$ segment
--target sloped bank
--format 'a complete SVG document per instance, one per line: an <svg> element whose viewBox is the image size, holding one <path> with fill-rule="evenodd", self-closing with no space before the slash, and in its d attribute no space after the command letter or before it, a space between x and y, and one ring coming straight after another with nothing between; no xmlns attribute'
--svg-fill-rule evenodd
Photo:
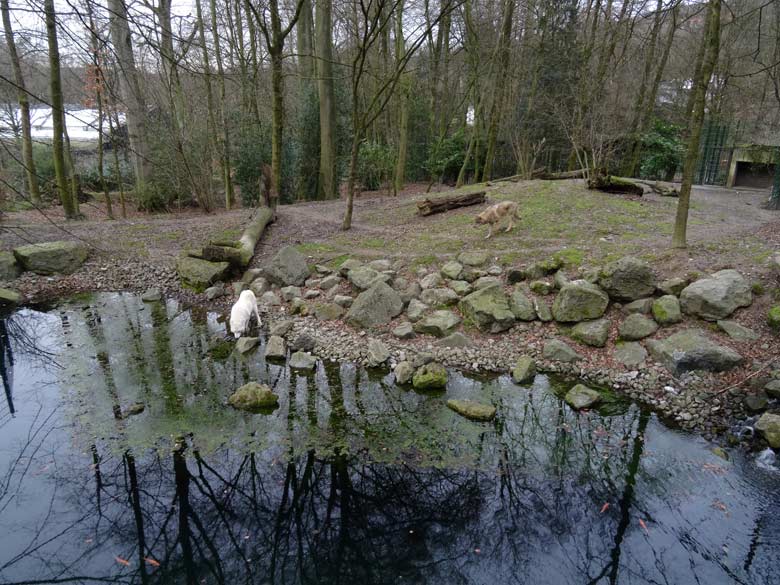
<svg viewBox="0 0 780 585"><path fill-rule="evenodd" d="M336 267L308 267L299 252L287 247L269 265L273 269L253 271L239 286L253 289L270 317L271 332L284 330L274 342L275 354L280 355L280 342L305 349L325 359L354 361L369 366L435 362L474 372L510 372L521 357L531 358L539 372L557 373L615 389L677 421L680 426L713 435L727 430L736 420L777 406L771 394L766 401L750 399L765 392L754 385L749 393L740 388L720 391L727 383L719 372L747 367L750 352L740 353L742 340L713 340L708 323L715 305L727 317L752 302L751 286L735 271L721 271L701 280L717 280L703 285L680 278L658 282L651 267L636 258L624 258L599 270L582 270L571 280L571 271L556 259L521 268L491 265L485 253L467 253L437 269L409 274L401 264L379 259L365 264L351 259ZM721 318L717 324L724 333L749 329ZM780 379L780 369L765 374ZM547 300L557 290L553 304ZM387 355L378 364L376 355ZM682 309L678 294L686 300Z"/></svg>

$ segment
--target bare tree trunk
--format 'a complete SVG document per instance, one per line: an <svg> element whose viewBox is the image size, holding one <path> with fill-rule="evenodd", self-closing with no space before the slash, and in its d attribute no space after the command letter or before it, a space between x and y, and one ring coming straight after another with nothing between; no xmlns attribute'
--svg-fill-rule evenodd
<svg viewBox="0 0 780 585"><path fill-rule="evenodd" d="M126 107L126 116L129 140L133 158L136 183L136 189L139 193L143 192L151 176L147 137L147 111L144 95L141 89L140 76L136 68L125 0L108 0L108 7L111 36L117 61L120 71L120 91Z"/></svg>
<svg viewBox="0 0 780 585"><path fill-rule="evenodd" d="M305 80L311 80L315 73L314 61L313 59L314 49L312 41L314 36L313 29L313 17L311 0L303 0L300 16L297 25L297 33L296 37L299 69L300 76Z"/></svg>
<svg viewBox="0 0 780 585"><path fill-rule="evenodd" d="M123 219L127 219L126 202L123 180L122 179L118 152L117 137L111 115L109 114L108 120L109 122L109 133L113 157L115 179L119 188L120 194L120 200L121 214Z"/></svg>
<svg viewBox="0 0 780 585"><path fill-rule="evenodd" d="M44 9L46 25L48 46L48 57L50 72L50 98L52 109L52 117L53 131L52 144L55 174L57 187L64 211L67 219L78 219L78 211L68 184L63 138L65 129L64 116L64 108L60 68L60 58L56 28L57 24L53 0L44 0Z"/></svg>
<svg viewBox="0 0 780 585"><path fill-rule="evenodd" d="M342 226L342 230L350 230L353 212L354 193L355 194L357 175L357 167L361 143L361 139L358 134L358 126L356 122L353 122L353 136L348 176L347 193L347 207Z"/></svg>
<svg viewBox="0 0 780 585"><path fill-rule="evenodd" d="M272 146L271 169L272 173L271 188L271 207L275 208L279 201L280 195L282 171L281 165L284 118L284 86L282 56L281 49L275 49L271 52L272 84Z"/></svg>
<svg viewBox="0 0 780 585"><path fill-rule="evenodd" d="M198 30L199 42L201 46L203 65L203 76L206 93L207 115L207 133L209 136L209 144L210 164L213 164L213 147L220 144L217 127L213 93L211 81L211 68L205 34L205 28L202 10L201 0L195 0L196 12L196 23ZM210 168L208 174L208 189L209 199L211 199L212 183L213 174ZM224 181L224 173L221 154L219 154L218 159L220 171Z"/></svg>
<svg viewBox="0 0 780 585"><path fill-rule="evenodd" d="M396 193L404 189L408 142L409 103L410 82L407 76L403 76L400 82L399 101L399 126L398 147L396 165L394 176L394 189ZM396 10L395 45L396 61L400 60L405 52L405 42L403 28L403 18L404 0L399 0Z"/></svg>
<svg viewBox="0 0 780 585"><path fill-rule="evenodd" d="M705 46L705 50L701 68L696 74L692 90L693 96L688 126L690 131L683 168L683 174L675 221L672 245L678 248L685 248L687 244L687 224L691 191L696 164L698 160L700 140L704 117L707 90L718 60L720 45L720 26L721 0L708 0L708 16L707 33L702 42Z"/></svg>
<svg viewBox="0 0 780 585"><path fill-rule="evenodd" d="M319 108L320 142L319 183L318 189L320 198L327 199L338 197L338 187L336 177L336 153L335 130L336 120L332 56L332 0L318 0L316 4L316 44Z"/></svg>
<svg viewBox="0 0 780 585"><path fill-rule="evenodd" d="M232 206L234 202L234 191L230 173L231 169L230 148L229 132L227 123L225 106L226 96L225 77L222 62L222 58L219 33L217 24L216 5L216 0L210 0L212 32L214 43L220 94L220 124L222 127L222 131L219 135L221 139L221 167L225 192L225 207L229 210Z"/></svg>
<svg viewBox="0 0 780 585"><path fill-rule="evenodd" d="M491 107L487 137L487 143L484 166L482 170L482 180L490 180L492 173L492 167L494 162L499 118L502 114L506 82L509 70L510 48L514 9L515 4L514 0L505 0L504 11L502 23L502 30L498 48L499 54L499 65L496 71L493 101Z"/></svg>
<svg viewBox="0 0 780 585"><path fill-rule="evenodd" d="M14 74L14 81L17 87L18 101L20 109L22 133L22 155L29 195L33 204L37 205L41 204L41 198L37 174L34 161L31 134L30 109L28 96L12 29L10 18L10 12L8 0L0 0L0 12L1 10L6 43Z"/></svg>

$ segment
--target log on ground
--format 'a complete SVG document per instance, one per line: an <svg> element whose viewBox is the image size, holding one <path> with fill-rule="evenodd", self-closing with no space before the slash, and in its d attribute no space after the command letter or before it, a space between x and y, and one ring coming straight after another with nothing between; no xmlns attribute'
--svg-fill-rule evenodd
<svg viewBox="0 0 780 585"><path fill-rule="evenodd" d="M423 216L439 213L452 209L484 203L485 199L486 191L479 191L468 193L432 198L427 198L417 203L418 213Z"/></svg>
<svg viewBox="0 0 780 585"><path fill-rule="evenodd" d="M608 193L625 194L640 196L644 195L644 189L639 185L629 180L616 177L611 175L597 174L588 180L588 189L597 190Z"/></svg>
<svg viewBox="0 0 780 585"><path fill-rule="evenodd" d="M274 211L269 207L263 206L258 208L249 224L243 233L238 243L240 252L240 268L247 268L253 256L256 245L263 233L267 225L274 220Z"/></svg>
<svg viewBox="0 0 780 585"><path fill-rule="evenodd" d="M543 180L559 180L580 179L585 177L586 173L586 169L577 169L577 170L562 172L554 173L550 173L544 172L540 173L534 177Z"/></svg>

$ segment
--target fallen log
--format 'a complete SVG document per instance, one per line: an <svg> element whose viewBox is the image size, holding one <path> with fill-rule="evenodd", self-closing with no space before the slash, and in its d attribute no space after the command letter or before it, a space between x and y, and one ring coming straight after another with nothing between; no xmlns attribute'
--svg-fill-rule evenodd
<svg viewBox="0 0 780 585"><path fill-rule="evenodd" d="M543 180L559 180L578 179L585 178L586 173L586 169L578 169L576 170L563 172L553 173L549 173L543 172L534 177Z"/></svg>
<svg viewBox="0 0 780 585"><path fill-rule="evenodd" d="M417 203L418 213L423 216L439 213L452 209L479 204L485 202L486 190L474 192L433 198L427 198Z"/></svg>
<svg viewBox="0 0 780 585"><path fill-rule="evenodd" d="M640 185L645 186L651 191L661 196L670 197L678 197L679 193L678 189L672 186L661 185L659 182L646 181L646 180L633 179L633 182Z"/></svg>
<svg viewBox="0 0 780 585"><path fill-rule="evenodd" d="M263 206L258 208L249 224L244 231L238 242L238 248L240 252L240 267L245 268L248 266L253 256L256 245L263 233L267 225L274 220L274 211L269 207Z"/></svg>
<svg viewBox="0 0 780 585"><path fill-rule="evenodd" d="M643 196L644 190L641 186L632 181L615 177L611 175L605 175L600 173L595 175L588 180L588 189L597 190L608 193L621 194L627 194L639 196Z"/></svg>

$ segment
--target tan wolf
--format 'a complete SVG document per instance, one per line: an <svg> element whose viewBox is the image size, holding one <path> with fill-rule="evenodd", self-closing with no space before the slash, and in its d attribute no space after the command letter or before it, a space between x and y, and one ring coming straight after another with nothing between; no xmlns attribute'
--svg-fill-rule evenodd
<svg viewBox="0 0 780 585"><path fill-rule="evenodd" d="M489 224L489 230L486 239L490 238L493 234L492 232L493 228L501 223L504 218L508 218L508 224L504 231L508 232L514 227L513 218L520 218L518 206L517 202L508 201L504 201L493 205L478 214L475 219L475 224Z"/></svg>

